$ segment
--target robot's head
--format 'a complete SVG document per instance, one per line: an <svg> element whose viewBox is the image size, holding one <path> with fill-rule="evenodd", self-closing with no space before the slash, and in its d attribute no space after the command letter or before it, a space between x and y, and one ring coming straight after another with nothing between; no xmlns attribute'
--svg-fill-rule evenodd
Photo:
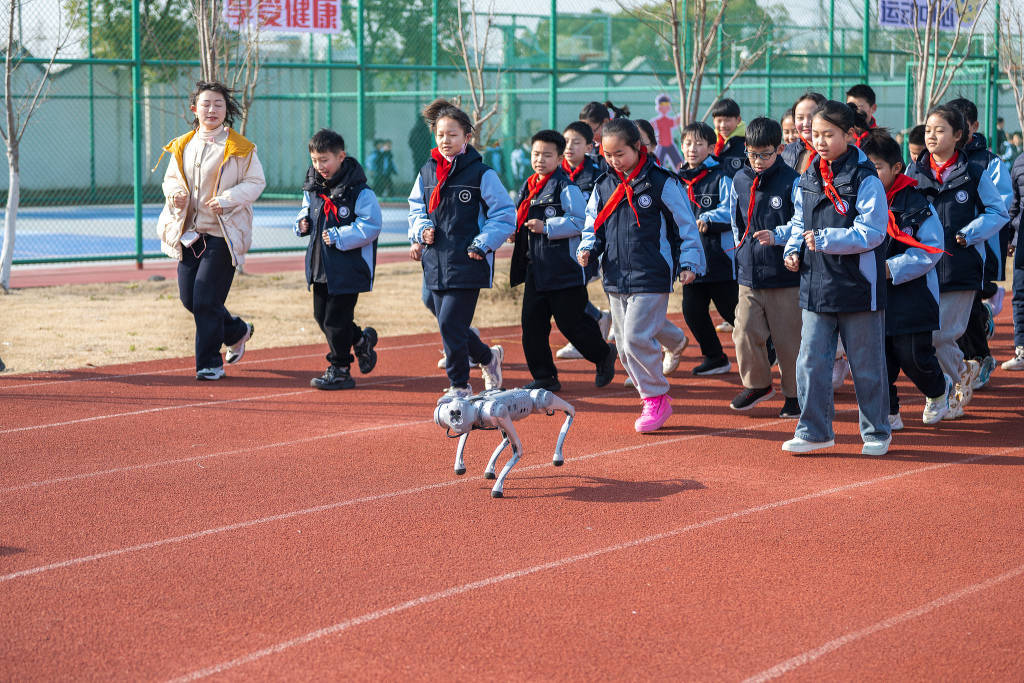
<svg viewBox="0 0 1024 683"><path fill-rule="evenodd" d="M434 417L435 423L449 430L455 434L467 433L472 429L478 414L478 407L476 403L460 398L452 398L441 402L436 406Z"/></svg>

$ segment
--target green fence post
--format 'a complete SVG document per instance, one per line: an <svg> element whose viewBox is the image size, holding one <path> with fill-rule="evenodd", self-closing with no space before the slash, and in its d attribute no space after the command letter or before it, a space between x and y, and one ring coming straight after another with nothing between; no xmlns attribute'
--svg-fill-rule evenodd
<svg viewBox="0 0 1024 683"><path fill-rule="evenodd" d="M999 91L998 84L999 74L1000 32L1001 10L999 0L995 4L994 29L994 53L995 57L990 64L990 71L991 93L989 127L989 144L998 156L1002 151L994 147L996 142L999 99Z"/></svg>
<svg viewBox="0 0 1024 683"><path fill-rule="evenodd" d="M333 49L333 35L327 34L327 49L326 53L327 65L327 70L325 75L326 81L326 117L327 125L333 128Z"/></svg>
<svg viewBox="0 0 1024 683"><path fill-rule="evenodd" d="M359 160L365 161L365 81L364 28L364 5L363 0L357 0L358 19L357 24L357 57L358 69L356 74L357 78L357 132L358 142L356 148Z"/></svg>
<svg viewBox="0 0 1024 683"><path fill-rule="evenodd" d="M724 37L724 32L722 23L718 24L716 35L718 46L718 62L717 85L719 97L721 97L725 85L724 66L725 56L723 51Z"/></svg>
<svg viewBox="0 0 1024 683"><path fill-rule="evenodd" d="M133 125L133 195L135 226L136 264L138 269L143 268L142 206L143 194L142 182L143 146L144 136L142 132L142 72L141 33L139 9L139 0L132 0L132 22L131 27L132 49L132 103Z"/></svg>
<svg viewBox="0 0 1024 683"><path fill-rule="evenodd" d="M557 0L551 0L550 7L549 65L550 72L549 81L549 126L553 129L558 127L557 116L557 98L558 78L557 55Z"/></svg>
<svg viewBox="0 0 1024 683"><path fill-rule="evenodd" d="M869 82L870 32L870 4L871 0L864 0L863 32L862 37L862 62L861 66L862 82L866 84Z"/></svg>
<svg viewBox="0 0 1024 683"><path fill-rule="evenodd" d="M913 90L912 71L913 63L908 61L905 66L904 110L904 130L908 132L904 135L903 150L904 158L908 157L909 151L908 141L909 139L909 130L914 125L912 112L913 104L912 94Z"/></svg>
<svg viewBox="0 0 1024 683"><path fill-rule="evenodd" d="M433 0L432 5L431 40L431 66L433 67L431 71L431 88L433 100L437 98L439 86L439 77L437 68L438 64L438 35L439 7L439 0Z"/></svg>
<svg viewBox="0 0 1024 683"><path fill-rule="evenodd" d="M828 54L827 81L828 97L832 100L834 93L834 65L835 43L835 0L830 0L829 13L829 43Z"/></svg>
<svg viewBox="0 0 1024 683"><path fill-rule="evenodd" d="M96 202L96 159L95 136L94 81L94 67L91 62L88 67L89 115L89 138L90 160L90 202ZM89 58L93 59L93 1L89 0L87 7L88 32L87 37L87 54Z"/></svg>
<svg viewBox="0 0 1024 683"><path fill-rule="evenodd" d="M771 116L771 105L772 101L771 84L771 46L769 45L765 52L765 68L764 91L765 98L764 101L764 111L767 116Z"/></svg>

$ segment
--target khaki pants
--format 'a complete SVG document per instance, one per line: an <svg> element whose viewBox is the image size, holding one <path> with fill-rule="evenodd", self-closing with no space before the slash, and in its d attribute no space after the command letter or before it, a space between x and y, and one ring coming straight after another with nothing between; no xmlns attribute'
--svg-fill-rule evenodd
<svg viewBox="0 0 1024 683"><path fill-rule="evenodd" d="M741 381L745 388L756 389L772 386L772 376L766 346L767 337L772 337L778 358L783 396L790 398L797 397L796 364L800 346L802 318L799 303L799 287L753 289L739 284L739 296L735 314L735 326L733 337Z"/></svg>

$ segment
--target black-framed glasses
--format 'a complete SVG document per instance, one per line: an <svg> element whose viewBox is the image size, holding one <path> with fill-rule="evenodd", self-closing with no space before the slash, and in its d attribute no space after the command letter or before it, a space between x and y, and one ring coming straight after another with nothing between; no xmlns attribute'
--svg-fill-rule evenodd
<svg viewBox="0 0 1024 683"><path fill-rule="evenodd" d="M746 156L751 160L758 159L763 161L767 161L777 154L777 151L765 152L754 152L749 149L745 149Z"/></svg>

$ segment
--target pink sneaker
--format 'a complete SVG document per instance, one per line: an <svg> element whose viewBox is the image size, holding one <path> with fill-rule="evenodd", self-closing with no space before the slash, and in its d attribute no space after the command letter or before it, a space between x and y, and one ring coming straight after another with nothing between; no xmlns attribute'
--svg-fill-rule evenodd
<svg viewBox="0 0 1024 683"><path fill-rule="evenodd" d="M671 401L667 394L660 396L641 399L643 400L643 407L641 415L635 422L635 430L640 433L652 432L660 428L672 414Z"/></svg>

